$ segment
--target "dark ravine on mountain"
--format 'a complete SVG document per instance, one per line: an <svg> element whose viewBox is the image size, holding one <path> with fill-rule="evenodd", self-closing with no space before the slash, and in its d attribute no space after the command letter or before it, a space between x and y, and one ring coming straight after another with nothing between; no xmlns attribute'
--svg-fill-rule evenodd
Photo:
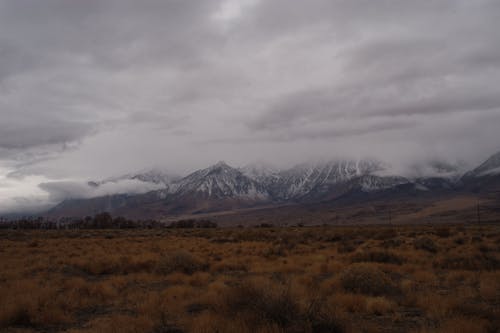
<svg viewBox="0 0 500 333"><path fill-rule="evenodd" d="M444 195L452 193L500 193L500 151L474 169L462 174L453 166L442 163L430 164L431 176L409 178L396 175L388 175L383 164L372 160L329 162L299 165L287 170L276 170L272 168L254 165L238 169L221 162L207 168L192 173L184 178L172 177L163 172L155 171L125 176L98 182L89 182L89 186L98 187L108 182L115 182L125 178L158 185L160 189L141 194L117 194L85 199L69 198L55 206L44 215L51 217L81 217L105 211L115 214L136 218L157 218L167 216L216 212L254 207L290 204L302 204L320 202L343 202L348 203L379 199L389 200L407 197L423 196L428 197Z"/></svg>

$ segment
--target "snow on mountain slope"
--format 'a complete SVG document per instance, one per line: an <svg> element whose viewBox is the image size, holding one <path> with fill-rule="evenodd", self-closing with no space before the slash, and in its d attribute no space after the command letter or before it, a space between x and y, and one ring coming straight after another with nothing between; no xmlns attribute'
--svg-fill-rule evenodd
<svg viewBox="0 0 500 333"><path fill-rule="evenodd" d="M377 191L392 188L399 185L406 184L410 182L409 180L403 177L395 176L387 176L383 177L374 175L365 175L359 178L359 184L362 191L367 192Z"/></svg>
<svg viewBox="0 0 500 333"><path fill-rule="evenodd" d="M381 164L375 161L367 160L361 160L359 161L334 161L311 164L303 164L296 166L291 169L280 172L278 180L273 184L271 190L274 195L283 199L295 198L303 196L313 192L319 192L326 191L333 185L346 182L354 178L372 174L383 169Z"/></svg>
<svg viewBox="0 0 500 333"><path fill-rule="evenodd" d="M169 192L176 195L196 194L200 194L208 198L241 198L256 199L260 200L268 198L268 193L264 186L258 182L246 176L239 170L231 167L224 162L220 162L212 166L195 172L187 176L176 182L172 183Z"/></svg>
<svg viewBox="0 0 500 333"><path fill-rule="evenodd" d="M253 163L240 168L239 167L239 171L249 178L259 182L265 182L270 179L274 179L279 178L279 169L276 168L267 164L261 163Z"/></svg>

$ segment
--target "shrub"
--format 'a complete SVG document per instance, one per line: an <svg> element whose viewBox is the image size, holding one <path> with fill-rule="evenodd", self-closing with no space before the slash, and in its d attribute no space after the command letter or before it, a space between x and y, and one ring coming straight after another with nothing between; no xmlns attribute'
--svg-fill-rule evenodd
<svg viewBox="0 0 500 333"><path fill-rule="evenodd" d="M284 246L280 244L276 245L273 245L270 247L265 251L264 250L263 256L267 258L274 257L281 257L286 255L286 251Z"/></svg>
<svg viewBox="0 0 500 333"><path fill-rule="evenodd" d="M225 272L248 272L248 268L247 265L242 262L234 262L225 260L219 263L216 263L212 265L210 269L212 272L216 272L220 273Z"/></svg>
<svg viewBox="0 0 500 333"><path fill-rule="evenodd" d="M348 293L340 293L335 295L335 299L336 303L346 311L350 313L361 313L365 312L366 308L366 296L358 294Z"/></svg>
<svg viewBox="0 0 500 333"><path fill-rule="evenodd" d="M391 239L385 240L380 245L384 248L395 248L400 246L403 244L403 240L399 238L395 238Z"/></svg>
<svg viewBox="0 0 500 333"><path fill-rule="evenodd" d="M300 315L299 310L299 306L297 302L293 300L289 289L282 286L272 285L265 283L253 281L244 281L228 290L224 295L224 301L230 313L234 315L241 314L245 314L270 322L277 324L282 327L288 326Z"/></svg>
<svg viewBox="0 0 500 333"><path fill-rule="evenodd" d="M441 295L434 292L428 291L422 291L416 295L415 301L415 305L420 309L424 311L427 317L433 320L442 320L450 317L454 312L455 306L464 300L454 295Z"/></svg>
<svg viewBox="0 0 500 333"><path fill-rule="evenodd" d="M485 333L494 330L491 330L487 321L482 319L476 318L451 318L442 323L439 328L433 330L433 332L442 333L469 333L467 332Z"/></svg>
<svg viewBox="0 0 500 333"><path fill-rule="evenodd" d="M65 324L71 321L71 316L64 312L63 303L56 295L56 290L49 287L43 287L36 289L32 284L23 282L19 284L11 286L11 290L0 290L2 297L0 300L0 331L5 332L1 329L11 326L26 327L41 329L39 330L44 332L43 328L48 328L54 326Z"/></svg>
<svg viewBox="0 0 500 333"><path fill-rule="evenodd" d="M478 250L483 253L493 252L494 250L493 248L485 244L481 244L483 245L478 246Z"/></svg>
<svg viewBox="0 0 500 333"><path fill-rule="evenodd" d="M169 274L175 272L181 272L187 274L192 274L195 272L204 270L208 268L208 265L201 260L190 253L186 251L179 250L174 252L163 255L158 262L157 267L157 272L163 274Z"/></svg>
<svg viewBox="0 0 500 333"><path fill-rule="evenodd" d="M343 324L343 320L337 315L337 311L324 301L324 299L319 299L315 300L312 300L308 306L307 311L305 315L305 325L302 325L302 329L299 331L307 331L321 333L340 333L346 331L345 325Z"/></svg>
<svg viewBox="0 0 500 333"><path fill-rule="evenodd" d="M369 251L367 252L360 252L355 254L352 258L352 262L369 262L390 263L400 265L405 261L399 256L390 252L384 251Z"/></svg>
<svg viewBox="0 0 500 333"><path fill-rule="evenodd" d="M435 233L438 237L445 238L449 237L451 233L450 234L450 229L446 227L441 227L436 229Z"/></svg>
<svg viewBox="0 0 500 333"><path fill-rule="evenodd" d="M482 242L482 238L480 236L476 235L477 236L472 236L471 238L471 242L476 243L478 243Z"/></svg>
<svg viewBox="0 0 500 333"><path fill-rule="evenodd" d="M414 244L415 249L418 249L427 251L432 253L436 253L437 251L437 247L435 243L431 238L427 237L418 237L420 238L415 239Z"/></svg>
<svg viewBox="0 0 500 333"><path fill-rule="evenodd" d="M352 265L342 273L340 279L342 287L347 291L376 296L393 293L397 291L397 288L385 273L372 265L360 263Z"/></svg>
<svg viewBox="0 0 500 333"><path fill-rule="evenodd" d="M357 243L353 241L348 241L344 240L340 242L338 248L338 252L343 254L344 253L348 253L353 252L357 249L358 245Z"/></svg>
<svg viewBox="0 0 500 333"><path fill-rule="evenodd" d="M479 284L479 290L480 294L483 299L496 301L500 303L500 272L493 272L491 273L482 275Z"/></svg>
<svg viewBox="0 0 500 333"><path fill-rule="evenodd" d="M12 304L9 308L5 307L0 315L0 327L7 327L11 325L19 326L28 327L33 325L33 321L31 312L31 305L23 303L24 304Z"/></svg>
<svg viewBox="0 0 500 333"><path fill-rule="evenodd" d="M396 230L391 228L392 229L388 229L382 230L376 234L375 235L373 238L377 240L386 240L395 238L399 235L398 234Z"/></svg>
<svg viewBox="0 0 500 333"><path fill-rule="evenodd" d="M382 296L377 296L379 297L373 297L367 298L366 303L366 307L367 311L369 314L380 315L384 315L388 313L394 312L396 305L395 303Z"/></svg>
<svg viewBox="0 0 500 333"><path fill-rule="evenodd" d="M493 254L485 254L479 253L473 254L459 253L454 254L449 254L445 257L443 257L434 261L434 267L439 268L445 269L468 270L495 270L500 269L500 260Z"/></svg>
<svg viewBox="0 0 500 333"><path fill-rule="evenodd" d="M28 245L28 247L37 247L39 246L39 242L35 240L31 241Z"/></svg>
<svg viewBox="0 0 500 333"><path fill-rule="evenodd" d="M331 235L332 236L326 238L325 241L330 242L338 242L342 240L344 238L339 234L335 234Z"/></svg>
<svg viewBox="0 0 500 333"><path fill-rule="evenodd" d="M323 299L303 300L293 296L290 286L286 286L259 279L259 280L249 280L241 282L234 286L229 288L222 296L223 306L228 317L233 317L246 318L247 324L255 330L260 326L268 327L276 326L286 331L301 332L344 332L344 327L337 315L335 310L328 306Z"/></svg>

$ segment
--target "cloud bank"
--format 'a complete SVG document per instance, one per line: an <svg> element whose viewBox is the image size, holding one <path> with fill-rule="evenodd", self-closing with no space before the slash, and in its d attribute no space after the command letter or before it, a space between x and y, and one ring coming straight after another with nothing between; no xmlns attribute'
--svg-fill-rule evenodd
<svg viewBox="0 0 500 333"><path fill-rule="evenodd" d="M155 184L133 179L122 179L120 180L104 183L97 186L93 186L88 183L71 181L61 181L41 183L39 186L42 190L48 193L50 202L56 204L66 199L81 199L105 196L115 194L138 194L145 193L163 188L162 184Z"/></svg>

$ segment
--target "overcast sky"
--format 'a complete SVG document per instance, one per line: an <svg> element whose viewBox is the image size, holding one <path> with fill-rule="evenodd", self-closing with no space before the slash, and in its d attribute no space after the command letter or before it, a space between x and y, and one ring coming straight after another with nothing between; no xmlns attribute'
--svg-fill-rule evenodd
<svg viewBox="0 0 500 333"><path fill-rule="evenodd" d="M500 0L308 0L84 0L0 0L0 211L47 204L48 194L39 183L99 179L157 165L180 175L223 159L237 167L253 161L267 161L281 166L315 158L372 156L391 163L408 165L414 162L437 158L474 164L500 149Z"/></svg>

